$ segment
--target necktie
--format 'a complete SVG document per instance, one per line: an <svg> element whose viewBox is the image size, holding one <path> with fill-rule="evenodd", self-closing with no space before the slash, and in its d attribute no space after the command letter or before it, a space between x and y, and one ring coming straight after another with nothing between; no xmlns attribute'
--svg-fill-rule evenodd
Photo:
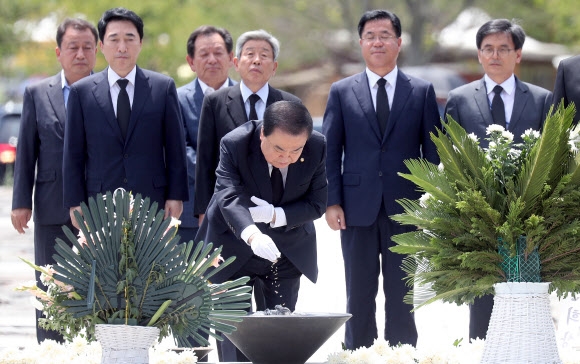
<svg viewBox="0 0 580 364"><path fill-rule="evenodd" d="M255 106L256 102L261 99L260 98L257 94L253 94L249 96L250 106L250 111L248 121L251 120L258 120L258 118Z"/></svg>
<svg viewBox="0 0 580 364"><path fill-rule="evenodd" d="M284 190L283 183L283 178L280 170L276 167L272 167L271 176L271 182L273 194L273 198L272 203L275 207L278 206L281 201Z"/></svg>
<svg viewBox="0 0 580 364"><path fill-rule="evenodd" d="M376 99L376 108L377 118L379 123L379 127L382 135L383 135L386 129L387 124L390 113L390 110L388 96L386 90L386 81L384 78L380 78L377 82L378 87Z"/></svg>
<svg viewBox="0 0 580 364"><path fill-rule="evenodd" d="M118 96L117 103L117 118L122 134L125 139L130 119L131 109L130 102L126 87L129 81L125 79L118 79L117 82L121 89Z"/></svg>
<svg viewBox="0 0 580 364"><path fill-rule="evenodd" d="M492 101L491 108L492 115L494 123L503 126L505 129L506 125L505 109L503 101L500 94L503 90L502 86L496 85L493 90L495 94Z"/></svg>

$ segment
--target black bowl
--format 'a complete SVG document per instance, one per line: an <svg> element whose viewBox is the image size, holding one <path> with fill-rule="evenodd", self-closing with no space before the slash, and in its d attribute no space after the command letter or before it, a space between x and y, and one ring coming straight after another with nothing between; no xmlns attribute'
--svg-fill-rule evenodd
<svg viewBox="0 0 580 364"><path fill-rule="evenodd" d="M241 322L230 323L238 328L235 332L226 335L234 344L254 364L303 364L350 318L352 314L334 313L302 313L285 316L252 314L245 316Z"/></svg>

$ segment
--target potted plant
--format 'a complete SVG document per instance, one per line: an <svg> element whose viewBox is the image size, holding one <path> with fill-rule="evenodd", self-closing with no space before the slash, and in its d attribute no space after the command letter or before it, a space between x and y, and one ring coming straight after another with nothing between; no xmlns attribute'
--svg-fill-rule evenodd
<svg viewBox="0 0 580 364"><path fill-rule="evenodd" d="M400 175L416 184L425 194L418 200L399 200L405 212L391 217L402 224L418 226L417 230L392 237L397 244L391 251L408 255L402 264L411 285L429 286L434 293L433 297L420 297L420 290L412 290L406 300L411 303L414 295L423 305L439 300L460 304L473 302L473 298L493 293L502 282L521 282L529 287L532 282L550 282L550 291L555 291L559 297L580 292L580 180L580 156L577 152L579 140L577 131L573 127L574 105L564 109L562 105L549 113L541 134L528 129L523 136L523 144L513 145L513 135L495 124L488 128L490 145L485 150L481 148L475 135L468 135L462 127L452 119L443 123L444 130L439 130L432 138L437 148L441 162L438 166L423 160L410 160L405 163L411 173ZM498 305L496 296L494 314Z"/></svg>
<svg viewBox="0 0 580 364"><path fill-rule="evenodd" d="M144 335L159 340L172 334L179 346L191 346L187 338L193 338L200 343L209 344L197 331L205 331L220 341L217 331L228 333L236 329L226 321L238 321L247 313L243 309L249 307L250 296L247 277L221 284L210 284L211 276L232 262L235 258L226 260L210 273L207 269L220 259L221 248L213 249L212 244L181 243L172 219L164 219L164 210L157 210L157 203L150 204L149 198L142 199L138 193L135 197L119 190L114 194L98 195L81 205L82 215L76 211L76 218L80 223L80 240L67 228L63 228L73 247L57 238L57 253L54 257L57 264L52 267L34 267L41 270L50 290L40 300L48 317L44 322L45 327L59 331L69 338L83 332L91 339L97 326L97 338L107 338L118 343L123 337L135 342L137 327L154 328ZM115 327L127 329L118 336L112 333ZM99 336L99 329L109 331ZM103 347L103 361L108 349ZM145 346L145 353L152 342ZM101 328L101 324L113 324Z"/></svg>

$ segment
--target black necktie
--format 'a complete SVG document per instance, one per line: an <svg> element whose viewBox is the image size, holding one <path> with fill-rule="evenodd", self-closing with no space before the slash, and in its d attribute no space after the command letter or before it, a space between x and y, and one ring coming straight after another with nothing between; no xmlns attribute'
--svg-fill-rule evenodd
<svg viewBox="0 0 580 364"><path fill-rule="evenodd" d="M278 206L281 201L284 190L283 183L283 178L280 170L276 167L272 167L271 176L271 182L273 194L273 198L272 203L275 207Z"/></svg>
<svg viewBox="0 0 580 364"><path fill-rule="evenodd" d="M496 85L493 90L495 94L492 101L491 108L492 115L494 123L503 126L505 129L506 125L505 109L503 101L500 94L503 90L502 86Z"/></svg>
<svg viewBox="0 0 580 364"><path fill-rule="evenodd" d="M384 78L380 78L377 82L378 87L376 99L376 109L377 117L379 124L381 135L383 135L386 129L387 124L390 112L388 96L386 90L386 81Z"/></svg>
<svg viewBox="0 0 580 364"><path fill-rule="evenodd" d="M121 89L118 96L117 103L117 118L122 134L125 139L129 123L131 113L131 109L129 97L127 92L126 87L129 81L125 79L118 79L117 82Z"/></svg>
<svg viewBox="0 0 580 364"><path fill-rule="evenodd" d="M258 120L258 118L255 106L256 102L261 99L260 98L257 94L253 94L249 96L250 106L250 111L248 121L251 120Z"/></svg>

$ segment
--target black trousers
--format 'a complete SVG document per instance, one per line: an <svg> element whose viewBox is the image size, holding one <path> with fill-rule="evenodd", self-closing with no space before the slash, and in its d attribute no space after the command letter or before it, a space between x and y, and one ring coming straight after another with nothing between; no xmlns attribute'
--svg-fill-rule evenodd
<svg viewBox="0 0 580 364"><path fill-rule="evenodd" d="M247 284L253 287L253 290L262 290L263 304L270 309L274 309L276 305L281 305L294 311L298 297L298 293L300 285L300 278L302 274L286 257L282 257L274 264L267 260L254 255L242 268L231 277L232 280L246 276L250 277L250 281ZM223 336L224 340L217 343L219 360L223 362L248 362L248 359L227 337ZM258 306L258 310L262 310Z"/></svg>
<svg viewBox="0 0 580 364"><path fill-rule="evenodd" d="M480 298L476 298L473 304L469 306L470 312L469 332L469 336L470 340L477 339L475 338L485 339L492 312L493 306L493 295L487 295Z"/></svg>
<svg viewBox="0 0 580 364"><path fill-rule="evenodd" d="M363 346L370 347L378 336L376 318L376 298L378 291L379 274L383 275L383 290L385 297L385 328L384 337L391 345L404 344L416 345L418 336L415 324L414 315L411 311L413 306L402 302L409 289L403 280L406 276L401 267L404 255L392 253L389 248L395 245L390 236L409 231L409 227L402 226L389 219L385 209L382 205L380 211L375 222L367 227L348 227L341 231L341 243L345 268L345 276L347 299L347 312L353 315L345 324L345 345L347 349L353 350Z"/></svg>
<svg viewBox="0 0 580 364"><path fill-rule="evenodd" d="M56 246L55 238L60 238L71 246L72 246L62 229L62 225L46 225L34 224L34 243L35 265L42 266L49 264L55 264L53 257L56 253L55 245ZM36 310L36 330L38 344L47 339L54 340L62 343L64 340L60 334L55 331L42 329L38 324L38 319L45 317L40 310ZM35 271L37 286L46 291L46 287L40 282L40 272ZM70 221L66 224L76 236L78 230L72 226Z"/></svg>

